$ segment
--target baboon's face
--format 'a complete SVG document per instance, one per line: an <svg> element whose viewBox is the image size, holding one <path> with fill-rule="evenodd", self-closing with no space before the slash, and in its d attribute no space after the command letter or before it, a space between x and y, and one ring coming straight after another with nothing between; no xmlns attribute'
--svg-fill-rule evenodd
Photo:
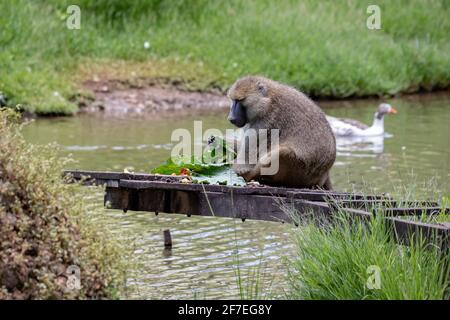
<svg viewBox="0 0 450 320"><path fill-rule="evenodd" d="M269 101L268 94L268 83L266 83L264 78L259 77L249 76L240 79L233 84L228 93L228 97L231 99L232 103L228 117L228 120L234 125L238 127L242 127L246 124L251 122L266 113L266 109Z"/></svg>

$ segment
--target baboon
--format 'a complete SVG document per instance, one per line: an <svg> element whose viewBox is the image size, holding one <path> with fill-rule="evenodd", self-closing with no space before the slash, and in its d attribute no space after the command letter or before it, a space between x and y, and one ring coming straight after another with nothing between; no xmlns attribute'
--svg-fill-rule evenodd
<svg viewBox="0 0 450 320"><path fill-rule="evenodd" d="M248 181L254 180L270 185L303 188L320 188L331 190L332 186L329 176L329 172L336 158L336 151L335 138L323 112L317 105L304 94L291 87L266 78L261 76L246 76L236 81L227 92L232 104L228 118L230 122L241 129L241 137L237 142L236 150L239 157L245 155L245 159L256 155L257 161L252 164L248 161L233 164L234 171ZM265 152L258 149L249 151L249 134L262 129L268 129ZM265 175L262 169L269 167L276 156L279 160L279 169L275 174ZM279 129L279 139L277 145L271 140L270 129ZM259 135L257 144L261 143Z"/></svg>

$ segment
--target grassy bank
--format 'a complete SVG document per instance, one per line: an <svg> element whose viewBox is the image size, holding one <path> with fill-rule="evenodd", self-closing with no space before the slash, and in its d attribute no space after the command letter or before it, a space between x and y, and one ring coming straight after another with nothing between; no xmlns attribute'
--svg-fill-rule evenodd
<svg viewBox="0 0 450 320"><path fill-rule="evenodd" d="M8 1L0 2L2 17L0 24L0 90L9 98L8 105L22 104L22 109L41 114L70 114L77 109L71 99L79 90L76 84L81 83L80 68L84 70L83 75L91 77L99 64L105 75L116 75L115 61L125 61L123 77L160 77L185 81L194 89L225 88L239 76L250 73L259 73L296 86L313 96L338 98L356 96L380 95L450 87L450 40L449 4L446 0L414 1L377 1L381 9L382 30L367 30L366 25L366 9L370 1L253 1L236 0L223 2L202 0L198 1L124 0L79 0L75 2L81 9L81 30L67 30L65 8L74 1L43 0L35 1ZM149 48L144 48L144 42L149 42Z"/></svg>
<svg viewBox="0 0 450 320"><path fill-rule="evenodd" d="M74 185L65 184L61 178L62 168L66 162L56 156L55 146L33 146L25 143L20 134L17 114L0 109L0 299L93 299L117 297L124 278L123 254L118 243L107 238L106 233L98 231L98 226L91 221L92 212L86 206L82 195ZM70 268L79 268L79 286L70 281Z"/></svg>
<svg viewBox="0 0 450 320"><path fill-rule="evenodd" d="M295 299L378 299L402 300L445 299L450 299L449 278L449 256L444 254L435 246L427 244L425 240L413 242L411 246L400 246L393 241L389 230L381 217L375 218L367 225L351 222L342 214L337 225L319 228L310 222L303 223L295 235L297 246L297 258L292 263L292 270L289 281L291 286L289 297ZM375 272L379 275L378 280Z"/></svg>

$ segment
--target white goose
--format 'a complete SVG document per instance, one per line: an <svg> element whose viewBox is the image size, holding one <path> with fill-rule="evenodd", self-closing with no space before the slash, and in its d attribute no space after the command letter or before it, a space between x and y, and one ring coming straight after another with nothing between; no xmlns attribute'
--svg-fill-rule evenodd
<svg viewBox="0 0 450 320"><path fill-rule="evenodd" d="M384 136L384 114L396 114L397 110L390 105L391 104L383 103L378 106L377 112L375 112L372 126L369 126L356 120L350 119L337 118L329 116L326 117L336 137L365 137Z"/></svg>

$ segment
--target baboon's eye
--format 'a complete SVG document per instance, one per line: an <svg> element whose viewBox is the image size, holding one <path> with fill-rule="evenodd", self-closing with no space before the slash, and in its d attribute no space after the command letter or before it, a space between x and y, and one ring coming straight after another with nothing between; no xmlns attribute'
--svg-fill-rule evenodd
<svg viewBox="0 0 450 320"><path fill-rule="evenodd" d="M257 85L259 86L257 87L259 92L264 96L266 96L267 92L266 87L262 84L261 83Z"/></svg>

